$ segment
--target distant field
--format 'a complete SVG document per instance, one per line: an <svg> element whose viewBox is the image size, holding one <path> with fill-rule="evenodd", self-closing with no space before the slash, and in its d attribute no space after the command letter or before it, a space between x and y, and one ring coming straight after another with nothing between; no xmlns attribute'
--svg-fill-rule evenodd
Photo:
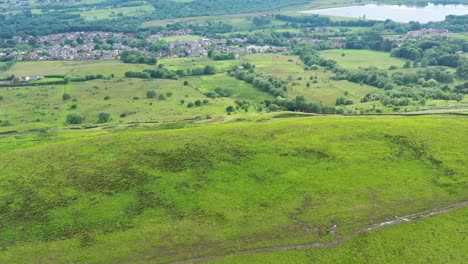
<svg viewBox="0 0 468 264"><path fill-rule="evenodd" d="M151 5L141 5L143 6L121 7L101 9L94 9L84 10L77 13L86 20L92 20L107 19L118 18L124 16L137 16L155 11L154 7Z"/></svg>
<svg viewBox="0 0 468 264"><path fill-rule="evenodd" d="M240 100L247 100L252 101L256 103L260 103L266 99L273 99L273 97L267 93L260 90L245 82L240 81L232 77L227 76L223 73L218 75L196 77L192 78L188 78L189 83L204 93L206 92L213 91L218 87L226 88L232 90L233 94L232 98Z"/></svg>
<svg viewBox="0 0 468 264"><path fill-rule="evenodd" d="M5 76L14 75L19 77L24 76L51 75L66 75L71 77L75 77L96 74L102 74L106 76L113 74L117 77L123 77L125 72L130 71L140 71L146 68L150 68L152 66L141 64L125 64L118 61L29 61L27 62L20 62L16 64L6 72L0 73L0 77Z"/></svg>
<svg viewBox="0 0 468 264"><path fill-rule="evenodd" d="M194 57L192 58L178 58L162 59L158 61L158 64L163 64L167 68L172 70L183 69L188 69L192 68L203 67L209 65L215 66L216 70L219 72L224 72L233 66L238 65L240 62L236 60L214 61L209 58L203 57L198 58Z"/></svg>
<svg viewBox="0 0 468 264"><path fill-rule="evenodd" d="M203 38L201 36L193 35L184 35L182 36L170 36L162 38L164 40L169 42L180 41L190 41L199 40Z"/></svg>
<svg viewBox="0 0 468 264"><path fill-rule="evenodd" d="M405 60L397 58L391 57L390 54L391 53L366 50L354 50L337 49L333 50L329 50L321 51L320 54L323 58L336 60L340 66L348 69L352 69L365 68L371 66L386 70L391 66L396 66L400 68L405 64ZM342 56L343 53L346 56Z"/></svg>
<svg viewBox="0 0 468 264"><path fill-rule="evenodd" d="M449 37L454 37L452 38L460 39L468 41L468 33L453 33L449 34Z"/></svg>
<svg viewBox="0 0 468 264"><path fill-rule="evenodd" d="M466 199L466 170L468 143L464 139L468 129L466 117L444 116L426 117L304 117L249 123L238 122L222 125L159 131L137 128L116 132L107 129L83 131L47 130L0 137L2 167L0 193L0 221L2 225L0 263L68 263L72 262L101 263L139 262L164 263L201 256L225 254L251 248L334 241L363 228L407 214L440 207ZM449 254L456 260L463 256L455 245L462 245L460 236L449 236L455 232L463 234L466 209L453 223L449 218L429 225L431 232L419 234L418 223L391 228L360 237L350 245L323 251L306 251L306 255L315 259L334 260L340 259L365 260L364 250L371 247L370 256L394 257L390 263L418 257L423 250L440 248L427 255L432 260L444 259ZM422 251L411 251L411 246L416 246L421 243ZM285 254L298 254L299 261L304 256L299 250ZM285 257L265 256L266 260ZM57 137L67 137L65 141L56 141ZM394 242L386 238L398 236ZM328 231L335 225L335 232ZM94 90L86 84L85 89Z"/></svg>
<svg viewBox="0 0 468 264"><path fill-rule="evenodd" d="M199 107L187 108L187 103L207 99L202 93L189 86L183 86L181 81L160 80L146 81L135 79L131 79L123 81L103 81L99 80L93 81L72 83L68 85L59 85L17 88L1 88L0 93L3 97L0 107L0 120L9 121L12 125L31 124L39 122L42 124L63 126L66 120L66 116L71 113L78 113L85 117L84 124L97 124L97 114L104 112L111 114L111 123L129 122L170 121L182 120L199 116L205 118L212 114L225 114L225 108L229 105L235 105L232 99L228 98L218 99L209 99L210 103ZM158 96L162 94L167 98L165 100L151 99L146 98L147 90L155 90ZM71 94L73 100L64 101L61 96L65 93ZM0 127L0 131L12 129L9 127ZM186 100L184 104L180 104L180 100ZM173 96L166 96L170 92Z"/></svg>

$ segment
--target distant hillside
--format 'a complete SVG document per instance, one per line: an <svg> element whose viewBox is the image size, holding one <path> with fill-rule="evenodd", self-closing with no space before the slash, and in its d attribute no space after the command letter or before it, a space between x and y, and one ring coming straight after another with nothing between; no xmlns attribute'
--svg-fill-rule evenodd
<svg viewBox="0 0 468 264"><path fill-rule="evenodd" d="M164 263L206 255L227 253L249 248L332 241L374 224L403 215L452 204L467 199L466 184L466 171L468 143L465 139L468 129L466 117L433 116L428 117L321 117L284 119L262 123L240 123L175 130L111 133L102 137L71 132L63 135L70 140L51 144L46 143L56 135L40 134L41 142L38 146L8 151L0 154L0 249L0 263L68 263L72 262L101 263L141 262Z"/></svg>

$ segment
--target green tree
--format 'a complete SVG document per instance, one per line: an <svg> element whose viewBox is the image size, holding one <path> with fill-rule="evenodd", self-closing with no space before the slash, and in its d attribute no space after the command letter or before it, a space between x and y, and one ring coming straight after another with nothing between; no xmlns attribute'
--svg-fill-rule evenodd
<svg viewBox="0 0 468 264"><path fill-rule="evenodd" d="M456 74L459 78L464 80L468 80L468 63L464 63L457 67Z"/></svg>

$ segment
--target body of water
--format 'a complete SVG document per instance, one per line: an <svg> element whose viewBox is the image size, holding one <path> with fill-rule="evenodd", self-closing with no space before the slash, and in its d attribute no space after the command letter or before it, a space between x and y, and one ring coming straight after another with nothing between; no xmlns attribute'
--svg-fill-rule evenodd
<svg viewBox="0 0 468 264"><path fill-rule="evenodd" d="M302 13L344 17L359 18L364 18L374 20L383 20L390 19L399 22L404 22L417 21L422 23L426 23L432 21L441 21L445 20L445 17L449 15L464 15L468 14L468 5L438 5L430 4L424 7L420 7L400 5L385 5L367 4L369 5L357 6L353 6L325 9L321 9L306 11L302 11Z"/></svg>

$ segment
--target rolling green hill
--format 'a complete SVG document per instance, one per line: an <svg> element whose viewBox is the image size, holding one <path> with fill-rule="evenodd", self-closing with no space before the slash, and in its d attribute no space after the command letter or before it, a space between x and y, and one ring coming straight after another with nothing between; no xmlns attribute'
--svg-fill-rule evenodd
<svg viewBox="0 0 468 264"><path fill-rule="evenodd" d="M266 122L249 122L160 131L135 129L119 132L76 134L68 132L67 140L55 141L53 135L43 135L34 147L18 146L12 141L0 155L0 248L0 263L167 263L202 256L224 254L252 248L334 241L363 228L403 215L453 204L468 199L466 170L468 144L464 138L468 131L467 118L460 116L433 116L429 117L321 117L278 119Z"/></svg>

